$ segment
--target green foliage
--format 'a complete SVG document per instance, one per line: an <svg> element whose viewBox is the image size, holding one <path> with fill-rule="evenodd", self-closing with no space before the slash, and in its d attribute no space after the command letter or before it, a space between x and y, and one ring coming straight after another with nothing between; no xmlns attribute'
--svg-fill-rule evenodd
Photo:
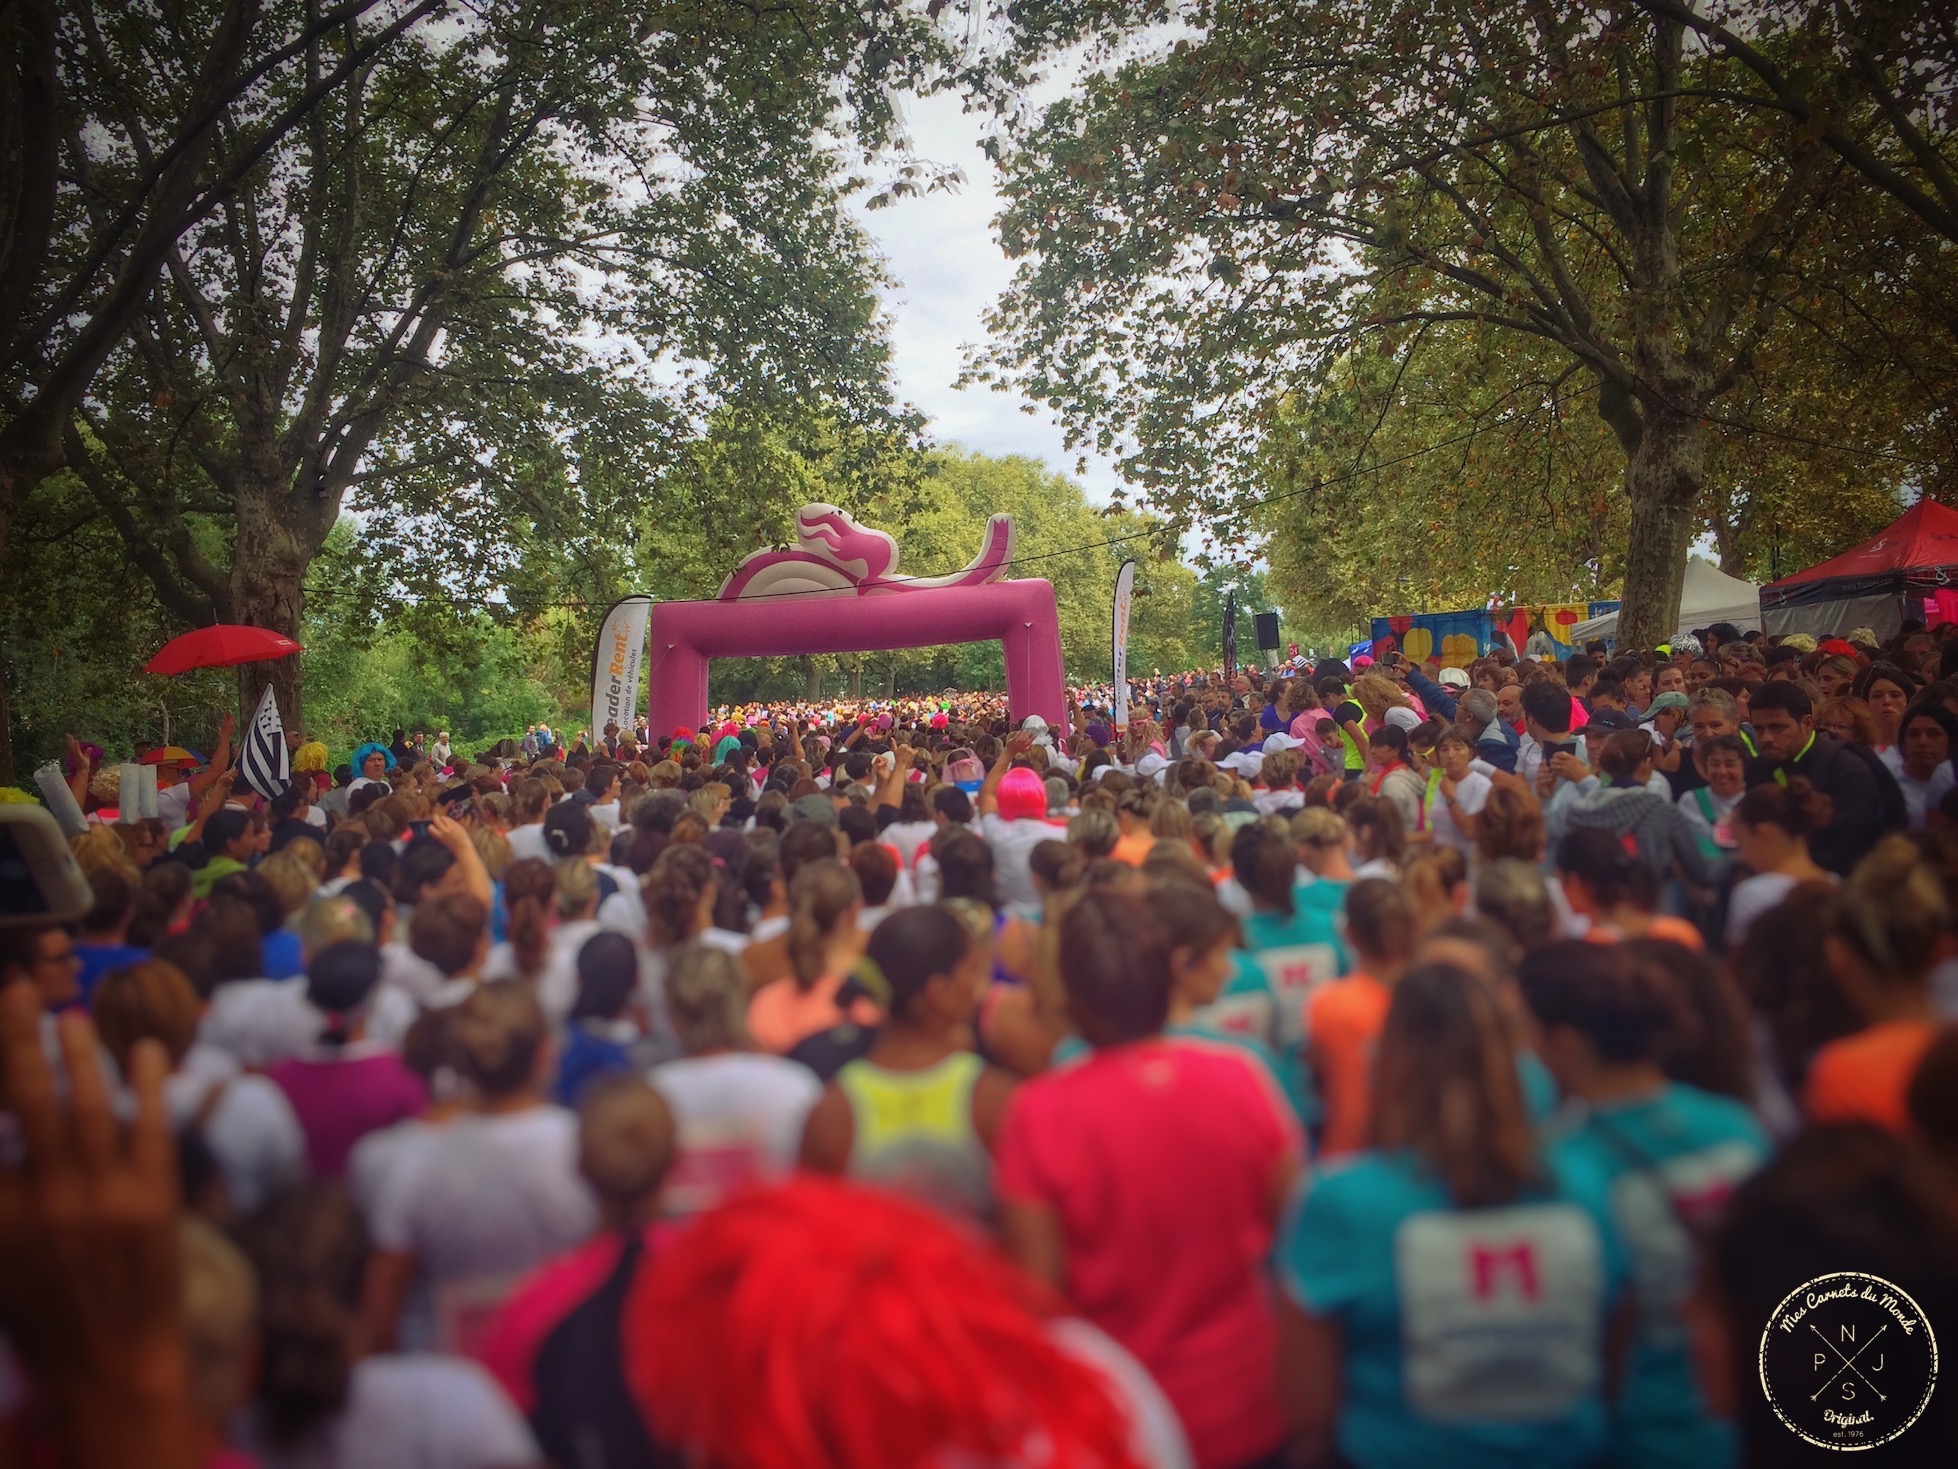
<svg viewBox="0 0 1958 1469"><path fill-rule="evenodd" d="M238 104L256 114L305 105L308 115L171 247L162 282L67 443L69 458L164 606L187 623L236 619L296 632L305 613L305 581L343 507L358 511L383 600L432 602L492 585L521 613L575 588L601 598L625 568L610 534L721 404L818 406L837 423L902 432L908 421L890 405L878 269L844 198L865 185L837 137L873 151L894 143L892 88L915 84L944 57L935 26L902 5L740 7L684 0L647 7L495 0L462 23L417 24L344 88L306 104L307 73L271 75ZM312 43L313 72L340 64L376 22L358 18ZM888 188L901 192L934 186L932 169L912 164ZM296 670L284 664L244 675L273 678L296 704ZM142 82L167 87L167 67L143 69Z"/></svg>
<svg viewBox="0 0 1958 1469"><path fill-rule="evenodd" d="M579 716L559 702L532 666L533 651L519 632L481 617L472 621L464 648L439 657L406 630L382 628L365 644L342 637L324 641L305 655L310 696L306 724L308 736L326 742L337 763L364 739L389 739L395 727L432 734L447 729L457 747L472 751L539 721L576 728L588 720L589 683L583 690L586 714Z"/></svg>
<svg viewBox="0 0 1958 1469"><path fill-rule="evenodd" d="M234 680L225 672L198 672L167 679L138 671L164 642L180 630L146 587L119 574L122 547L94 515L87 496L69 475L58 474L40 483L30 501L31 525L12 538L0 560L0 677L4 675L16 776L23 779L39 764L60 754L67 732L99 744L113 756L129 756L138 742L183 744L208 752L220 715L234 704Z"/></svg>
<svg viewBox="0 0 1958 1469"><path fill-rule="evenodd" d="M1879 480L1900 478L1885 450L1942 432L1954 383L1949 249L1902 207L1875 207L1853 176L1734 88L1748 82L1738 60L1689 45L1661 7L1404 6L1371 0L1177 6L1178 27L1150 28L1161 8L1051 0L1016 7L999 66L1016 78L1066 53L1081 80L1045 109L1007 110L1005 248L1022 262L992 321L1002 345L974 369L1056 408L1076 445L1109 454L1159 514L1212 522L1227 543L1260 529L1293 539L1272 553L1293 594L1328 618L1355 615L1386 578L1416 577L1427 506L1375 504L1446 475L1466 428L1496 429L1451 466L1468 477L1427 578L1437 586L1518 568L1564 580L1624 580L1628 622L1669 626L1688 540L1701 527L1760 519L1758 503L1787 501L1803 449L1786 439L1778 468L1745 465L1708 437L1746 403L1754 455L1793 416L1779 403L1827 362L1843 405L1823 420L1875 454ZM1419 477L1376 477L1322 497L1321 481L1419 452L1438 461ZM1862 521L1870 478L1833 472L1806 494L1845 492L1844 523ZM1875 339L1927 343L1872 375L1848 366ZM1264 519L1244 487L1252 482L1324 503ZM1302 566L1296 546L1332 529L1343 543L1332 568ZM1934 473L1941 455L1914 452L1903 472ZM1870 121L1869 103L1851 101L1852 130Z"/></svg>

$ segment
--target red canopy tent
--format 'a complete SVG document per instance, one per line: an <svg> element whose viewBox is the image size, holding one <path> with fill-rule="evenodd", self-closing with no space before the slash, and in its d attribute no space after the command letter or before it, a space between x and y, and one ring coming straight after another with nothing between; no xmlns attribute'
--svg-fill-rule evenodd
<svg viewBox="0 0 1958 1469"><path fill-rule="evenodd" d="M1799 632L1821 637L1842 635L1862 626L1873 630L1880 641L1895 636L1905 618L1916 618L1930 624L1958 619L1958 511L1927 498L1918 502L1879 533L1854 548L1806 570L1763 587L1760 596L1764 628L1771 636Z"/></svg>

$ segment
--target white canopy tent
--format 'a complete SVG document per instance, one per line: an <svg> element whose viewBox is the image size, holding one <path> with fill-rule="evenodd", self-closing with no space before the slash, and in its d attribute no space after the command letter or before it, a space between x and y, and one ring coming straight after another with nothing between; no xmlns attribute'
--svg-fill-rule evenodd
<svg viewBox="0 0 1958 1469"><path fill-rule="evenodd" d="M1712 562L1690 557L1685 568L1682 598L1676 636L1720 622L1730 623L1742 631L1761 629L1760 587L1723 573ZM1614 613L1575 624L1568 635L1573 646L1594 638L1614 639L1619 617Z"/></svg>

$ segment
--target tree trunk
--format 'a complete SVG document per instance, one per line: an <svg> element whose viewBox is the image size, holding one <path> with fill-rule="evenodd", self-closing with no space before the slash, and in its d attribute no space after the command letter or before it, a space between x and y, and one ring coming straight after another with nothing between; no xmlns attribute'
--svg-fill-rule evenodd
<svg viewBox="0 0 1958 1469"><path fill-rule="evenodd" d="M886 699L896 699L897 663L896 656L892 655L886 662L885 695Z"/></svg>
<svg viewBox="0 0 1958 1469"><path fill-rule="evenodd" d="M6 676L6 657L4 645L0 645L0 785L15 785L14 757L11 742L11 705Z"/></svg>
<svg viewBox="0 0 1958 1469"><path fill-rule="evenodd" d="M1627 463L1623 484L1631 503L1630 533L1617 642L1625 649L1648 649L1670 639L1678 623L1684 568L1704 473L1702 425L1699 420L1661 409L1647 409L1640 438Z"/></svg>
<svg viewBox="0 0 1958 1469"><path fill-rule="evenodd" d="M821 671L813 655L803 655L801 659L804 676L804 698L807 703L820 701L822 693Z"/></svg>
<svg viewBox="0 0 1958 1469"><path fill-rule="evenodd" d="M848 695L853 700L860 700L862 696L862 665L859 661L852 664L848 673Z"/></svg>
<svg viewBox="0 0 1958 1469"><path fill-rule="evenodd" d="M235 540L231 575L232 613L237 622L279 632L298 641L303 624L305 576L317 549L301 529L289 523L290 502L283 485L241 485L235 504ZM273 688L286 731L303 730L303 671L300 655L238 666L239 728L246 728L268 683Z"/></svg>
<svg viewBox="0 0 1958 1469"><path fill-rule="evenodd" d="M7 663L4 646L0 646L0 785L16 784L11 739L11 703L7 685ZM0 565L4 564L7 536L11 518L5 496L5 486L0 484Z"/></svg>
<svg viewBox="0 0 1958 1469"><path fill-rule="evenodd" d="M1732 518L1723 514L1714 519L1710 528L1713 536L1719 566L1723 573L1741 579L1746 579L1746 565L1739 524Z"/></svg>

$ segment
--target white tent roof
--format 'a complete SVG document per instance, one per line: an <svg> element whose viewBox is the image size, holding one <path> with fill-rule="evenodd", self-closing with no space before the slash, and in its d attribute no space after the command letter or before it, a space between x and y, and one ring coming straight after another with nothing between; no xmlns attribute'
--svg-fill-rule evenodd
<svg viewBox="0 0 1958 1469"><path fill-rule="evenodd" d="M1761 629L1759 587L1723 573L1712 562L1690 557L1686 565L1677 636L1719 622L1727 622L1744 631ZM1573 646L1591 638L1615 638L1618 618L1615 613L1576 624L1568 634Z"/></svg>

